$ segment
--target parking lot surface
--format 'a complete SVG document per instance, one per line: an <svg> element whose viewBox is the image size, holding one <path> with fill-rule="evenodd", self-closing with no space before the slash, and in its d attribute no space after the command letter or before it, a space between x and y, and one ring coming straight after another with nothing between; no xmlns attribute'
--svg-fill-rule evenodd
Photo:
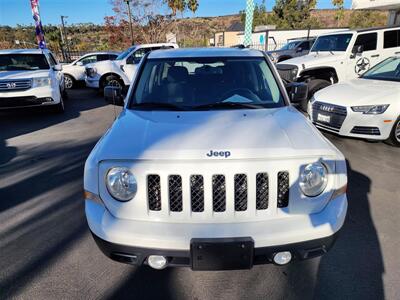
<svg viewBox="0 0 400 300"><path fill-rule="evenodd" d="M103 99L90 90L78 89L70 92L70 96L66 103L66 113L62 115L32 111L0 113L0 298L51 299L92 299L96 298L135 299L375 299L400 299L400 150L382 143L370 143L362 140L346 139L331 135L326 135L345 155L348 161L349 181L349 211L346 222L334 248L324 257L282 267L271 265L257 266L247 271L196 272L183 268L156 271L146 267L139 268L114 262L105 257L98 249L91 236L85 219L82 181L84 162L96 142L113 122L116 111L114 107L104 103Z"/></svg>

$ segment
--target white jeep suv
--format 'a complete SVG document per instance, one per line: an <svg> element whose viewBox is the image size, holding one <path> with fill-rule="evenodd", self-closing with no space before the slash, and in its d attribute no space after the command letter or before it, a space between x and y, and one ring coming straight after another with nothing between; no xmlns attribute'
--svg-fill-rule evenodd
<svg viewBox="0 0 400 300"><path fill-rule="evenodd" d="M318 91L332 84L357 78L373 66L383 60L396 54L400 53L400 26L394 27L377 28L357 30L349 30L322 35L318 37L311 50L308 55L287 60L277 64L277 68L281 76L285 81L292 82L307 82L309 89L309 99ZM307 107L307 101L301 106L305 111Z"/></svg>
<svg viewBox="0 0 400 300"><path fill-rule="evenodd" d="M101 91L107 86L128 87L135 76L137 69L137 67L142 57L148 52L162 48L167 49L174 48L178 48L178 44L168 43L161 43L157 44L144 44L132 46L122 53L113 61L109 60L86 65L86 87L95 88Z"/></svg>
<svg viewBox="0 0 400 300"><path fill-rule="evenodd" d="M27 107L50 107L56 112L64 112L64 104L63 97L65 96L64 79L61 66L49 50L32 49L30 50L25 49L21 50L4 50L0 51L0 110L5 109Z"/></svg>
<svg viewBox="0 0 400 300"><path fill-rule="evenodd" d="M119 88L105 87L105 100L125 106L122 113L97 144L86 161L84 176L85 207L88 224L99 247L108 256L117 261L134 264L147 264L156 269L161 269L167 266L189 266L196 270L247 269L256 264L273 263L284 265L294 259L300 260L322 255L330 249L345 219L347 207L346 191L347 179L345 158L303 115L290 105L288 97L272 63L262 52L248 49L211 48L154 51L144 56L134 83L124 102ZM291 98L298 101L298 93L293 93Z"/></svg>

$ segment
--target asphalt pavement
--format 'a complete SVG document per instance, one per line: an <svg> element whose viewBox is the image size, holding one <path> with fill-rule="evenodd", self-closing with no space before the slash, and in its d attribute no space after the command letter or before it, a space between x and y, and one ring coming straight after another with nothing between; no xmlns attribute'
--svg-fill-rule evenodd
<svg viewBox="0 0 400 300"><path fill-rule="evenodd" d="M349 212L345 224L334 248L326 256L281 267L272 265L256 266L250 271L194 272L186 268L168 268L162 271L156 271L146 267L135 267L114 262L105 257L98 249L89 232L84 214L82 178L85 159L97 141L112 123L117 112L92 90L81 89L71 91L66 104L66 113L62 115L36 111L0 112L0 299L12 298L25 299L268 299L400 299L400 149L383 144L325 134L347 157L349 169Z"/></svg>

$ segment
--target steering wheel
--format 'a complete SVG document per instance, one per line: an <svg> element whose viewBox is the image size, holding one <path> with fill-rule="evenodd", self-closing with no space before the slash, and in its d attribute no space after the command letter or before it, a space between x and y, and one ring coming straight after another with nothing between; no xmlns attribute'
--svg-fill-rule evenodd
<svg viewBox="0 0 400 300"><path fill-rule="evenodd" d="M258 103L259 103L263 102L261 100L254 92L247 88L237 88L232 90L231 90L222 95L221 99L219 100L223 101L236 94L245 97L254 101Z"/></svg>

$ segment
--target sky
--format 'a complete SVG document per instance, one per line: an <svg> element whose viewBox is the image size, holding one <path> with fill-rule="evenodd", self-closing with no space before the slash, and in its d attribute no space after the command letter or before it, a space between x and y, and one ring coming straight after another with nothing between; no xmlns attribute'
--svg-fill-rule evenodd
<svg viewBox="0 0 400 300"><path fill-rule="evenodd" d="M43 24L60 24L60 15L68 16L67 23L83 23L90 22L98 24L102 24L105 16L112 14L111 6L108 0L40 0L40 10ZM33 23L30 7L30 0L0 0L0 25L5 25L14 26L18 24L25 25ZM199 8L195 16L216 16L234 14L245 8L246 0L199 0ZM332 8L331 0L318 0L318 8ZM266 0L267 8L270 11L275 2L273 0ZM346 9L351 7L351 0L345 0ZM257 3L261 3L263 0L253 0Z"/></svg>

